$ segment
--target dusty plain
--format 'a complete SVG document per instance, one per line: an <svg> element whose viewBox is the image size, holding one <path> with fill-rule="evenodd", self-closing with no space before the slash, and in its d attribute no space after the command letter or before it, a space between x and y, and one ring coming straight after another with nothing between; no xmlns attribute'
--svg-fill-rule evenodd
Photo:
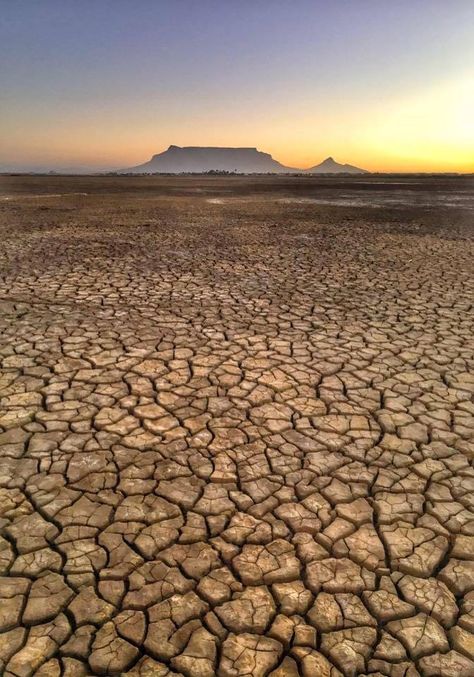
<svg viewBox="0 0 474 677"><path fill-rule="evenodd" d="M354 677L468 677L474 675L474 312L474 178L102 177L17 177L0 177L0 336L1 342L0 429L0 673L9 677L153 676L220 677Z"/></svg>

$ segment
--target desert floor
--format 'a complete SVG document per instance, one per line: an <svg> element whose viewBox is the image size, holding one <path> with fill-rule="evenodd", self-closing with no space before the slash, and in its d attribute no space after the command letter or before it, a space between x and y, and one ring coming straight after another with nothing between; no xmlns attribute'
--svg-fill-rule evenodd
<svg viewBox="0 0 474 677"><path fill-rule="evenodd" d="M474 675L474 311L474 179L225 177L0 177L0 329L2 366L0 412L0 673L10 677L107 675L213 677L325 677L371 675L397 677L468 677Z"/></svg>

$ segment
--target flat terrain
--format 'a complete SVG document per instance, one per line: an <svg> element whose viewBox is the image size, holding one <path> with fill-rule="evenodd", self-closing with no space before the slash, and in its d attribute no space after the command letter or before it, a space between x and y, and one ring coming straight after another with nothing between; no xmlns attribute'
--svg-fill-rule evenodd
<svg viewBox="0 0 474 677"><path fill-rule="evenodd" d="M326 677L371 675L397 677L465 677L474 676L474 275L474 178L103 177L0 177L0 330L2 362L0 428L0 673L10 677L107 675L213 677Z"/></svg>

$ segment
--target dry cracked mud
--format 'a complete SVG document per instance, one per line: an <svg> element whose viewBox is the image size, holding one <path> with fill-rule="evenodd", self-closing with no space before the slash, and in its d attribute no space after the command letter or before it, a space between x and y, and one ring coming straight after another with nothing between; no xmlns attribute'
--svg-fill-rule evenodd
<svg viewBox="0 0 474 677"><path fill-rule="evenodd" d="M0 179L1 278L0 547L0 673L9 677L79 677L90 675L217 677L383 677L468 677L474 675L474 478L473 209L452 207L458 195L474 197L474 179L420 179L401 185L360 179L154 177L118 178L4 177ZM444 207L439 197L445 191L452 197Z"/></svg>

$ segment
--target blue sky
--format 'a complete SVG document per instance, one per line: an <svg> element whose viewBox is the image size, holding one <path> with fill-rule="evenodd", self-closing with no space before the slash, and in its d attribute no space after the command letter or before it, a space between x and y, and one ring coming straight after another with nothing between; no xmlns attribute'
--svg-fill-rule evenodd
<svg viewBox="0 0 474 677"><path fill-rule="evenodd" d="M328 154L375 169L402 168L411 163L414 168L442 168L455 161L464 169L474 143L467 124L464 130L464 108L472 104L468 85L474 85L474 1L396 0L389 3L373 0L297 1L263 0L218 1L199 0L0 0L0 164L125 166L143 161L172 143L179 145L235 145L258 146L289 165L311 165ZM452 97L459 98L459 109L452 105Z"/></svg>

